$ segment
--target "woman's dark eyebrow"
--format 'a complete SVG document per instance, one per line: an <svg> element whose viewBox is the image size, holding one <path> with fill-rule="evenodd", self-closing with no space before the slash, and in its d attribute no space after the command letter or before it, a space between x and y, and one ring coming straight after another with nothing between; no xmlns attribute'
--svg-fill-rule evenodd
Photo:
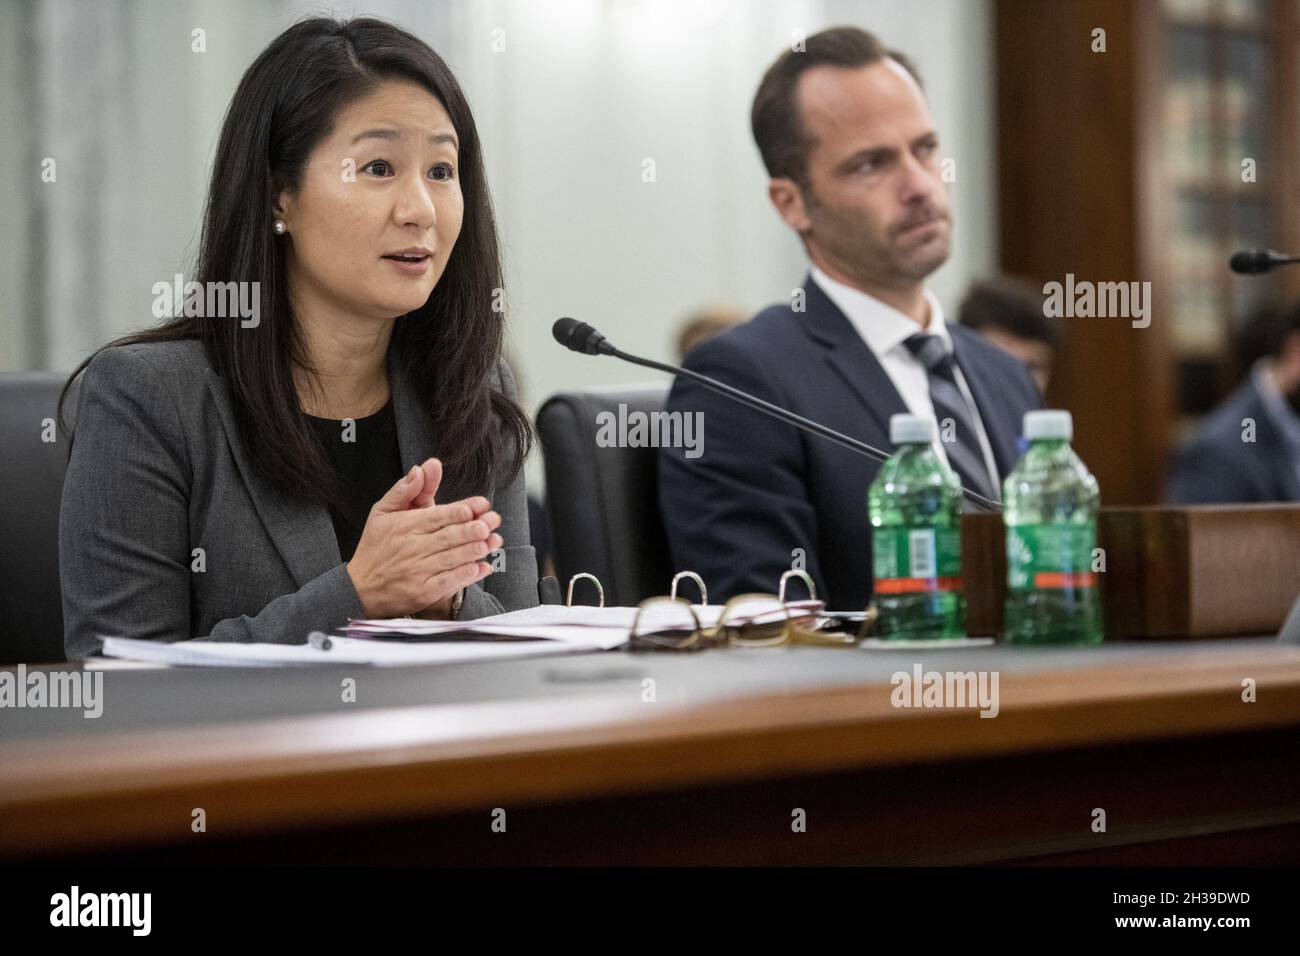
<svg viewBox="0 0 1300 956"><path fill-rule="evenodd" d="M362 132L353 138L350 145L354 145L362 140L369 138L375 138L387 140L397 140L403 138L403 133L399 130L388 128L377 128ZM458 142L454 133L446 132L434 132L429 135L429 142L434 144L447 143L458 149Z"/></svg>

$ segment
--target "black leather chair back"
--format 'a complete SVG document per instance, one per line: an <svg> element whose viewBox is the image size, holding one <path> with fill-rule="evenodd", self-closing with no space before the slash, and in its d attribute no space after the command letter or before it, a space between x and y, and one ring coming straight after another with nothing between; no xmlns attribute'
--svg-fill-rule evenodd
<svg viewBox="0 0 1300 956"><path fill-rule="evenodd" d="M65 661L58 552L58 519L69 445L68 435L54 427L59 394L67 376L61 373L27 372L0 374L0 664L61 662ZM64 407L70 428L75 416L78 386L74 386Z"/></svg>
<svg viewBox="0 0 1300 956"><path fill-rule="evenodd" d="M556 567L563 594L572 575L585 571L594 574L603 585L606 605L634 606L645 598L668 593L673 572L659 506L657 488L657 447L599 447L597 440L604 412L612 414L617 422L622 404L628 414L662 412L666 402L668 387L615 390L598 390L559 394L549 399L538 412L537 428L545 464L547 505L553 534ZM596 604L593 584L584 581L575 586L574 603ZM692 592L684 594L695 602L699 597Z"/></svg>

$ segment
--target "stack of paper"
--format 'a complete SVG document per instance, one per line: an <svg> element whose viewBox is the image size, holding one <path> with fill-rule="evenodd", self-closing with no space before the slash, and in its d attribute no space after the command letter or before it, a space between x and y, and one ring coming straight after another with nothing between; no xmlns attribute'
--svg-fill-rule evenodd
<svg viewBox="0 0 1300 956"><path fill-rule="evenodd" d="M340 630L353 637L431 637L441 635L463 637L565 640L592 643L602 647L617 647L622 641L607 643L617 633L626 641L635 621L638 633L651 633L694 628L696 620L704 628L717 626L725 609L720 605L692 605L689 612L684 605L655 604L641 611L634 607L608 607L543 605L469 621L435 621L405 618L376 620L353 619ZM727 622L738 626L748 624L762 625L780 623L788 615L799 622L817 616L824 607L823 602L815 600L791 601L784 608L779 601L764 599L744 602L732 608Z"/></svg>
<svg viewBox="0 0 1300 956"><path fill-rule="evenodd" d="M103 638L104 657L185 666L225 666L230 667L352 665L390 666L461 662L615 649L626 644L639 609L628 607L568 607L546 605L469 621L430 621L418 619L352 620L342 629L347 636L330 638L328 649L307 644L238 643L189 640L174 643L113 637ZM664 604L646 608L637 624L639 634L692 628L697 619L702 627L716 626L723 611L721 606L693 606L694 620L684 607ZM729 623L779 623L788 613L776 600L748 602L731 610ZM823 609L820 600L789 603L789 614L801 620L817 615Z"/></svg>
<svg viewBox="0 0 1300 956"><path fill-rule="evenodd" d="M347 665L376 666L423 665L576 653L593 650L589 645L542 640L503 642L468 642L410 643L331 637L329 650L305 644L230 643L193 640L171 643L115 637L103 638L103 652L106 657L179 666L276 667Z"/></svg>

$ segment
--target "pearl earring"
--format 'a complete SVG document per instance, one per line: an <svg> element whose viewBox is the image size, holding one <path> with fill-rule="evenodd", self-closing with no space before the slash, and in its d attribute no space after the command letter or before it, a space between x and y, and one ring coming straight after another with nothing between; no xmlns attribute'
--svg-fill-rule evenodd
<svg viewBox="0 0 1300 956"><path fill-rule="evenodd" d="M283 235L286 231L287 227L284 221L280 219L275 219L273 226L273 230L276 235Z"/></svg>

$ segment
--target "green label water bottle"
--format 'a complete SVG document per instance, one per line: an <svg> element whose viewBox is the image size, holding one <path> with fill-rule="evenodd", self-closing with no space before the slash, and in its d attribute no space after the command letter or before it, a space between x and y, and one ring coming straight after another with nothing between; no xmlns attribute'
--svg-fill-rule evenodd
<svg viewBox="0 0 1300 956"><path fill-rule="evenodd" d="M959 480L932 448L937 429L932 419L900 413L890 418L890 440L899 449L883 465L868 491L869 516L872 529L874 598L878 614L875 633L885 639L953 639L966 637L965 602L962 592L960 523L961 493Z"/></svg>
<svg viewBox="0 0 1300 956"><path fill-rule="evenodd" d="M1068 411L1048 410L1028 412L1024 418L1024 433L1030 446L1003 484L1008 579L1004 626L1007 642L1026 644L1097 644L1103 639L1100 599L1094 553L1099 495L1098 483L1071 447L1073 419Z"/></svg>

